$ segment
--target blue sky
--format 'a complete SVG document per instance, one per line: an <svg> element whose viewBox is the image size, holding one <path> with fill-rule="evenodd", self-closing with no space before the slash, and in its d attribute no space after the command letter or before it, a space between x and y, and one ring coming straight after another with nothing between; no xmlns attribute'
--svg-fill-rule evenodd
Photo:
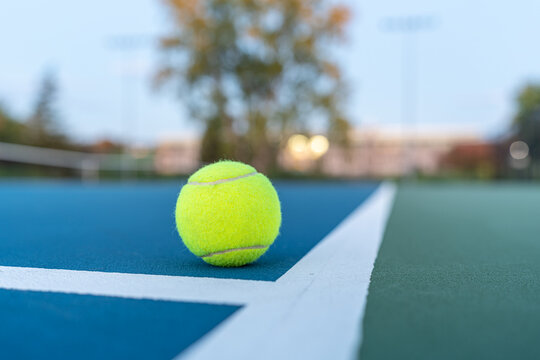
<svg viewBox="0 0 540 360"><path fill-rule="evenodd" d="M390 126L400 123L402 35L382 30L381 23L386 17L412 15L430 15L436 20L432 30L417 35L417 114L414 127L461 128L490 136L505 130L514 110L514 98L519 87L527 81L540 80L540 48L536 45L540 30L540 4L537 0L491 1L398 1L364 1L344 0L352 7L354 17L348 29L347 40L335 53L345 72L351 92L347 108L350 119L357 125ZM104 137L121 139L127 137L138 142L151 143L167 138L190 136L200 128L189 119L172 93L152 91L149 80L159 58L151 42L144 42L127 56L112 45L114 37L128 35L141 35L147 38L166 32L169 25L164 6L159 0L115 1L96 0L89 2L76 2L65 0L34 1L19 0L0 2L0 42L2 49L0 64L0 100L16 114L24 116L29 113L40 77L48 68L57 71L60 84L60 108L65 128L78 139L89 140ZM127 124L126 116L136 119Z"/></svg>

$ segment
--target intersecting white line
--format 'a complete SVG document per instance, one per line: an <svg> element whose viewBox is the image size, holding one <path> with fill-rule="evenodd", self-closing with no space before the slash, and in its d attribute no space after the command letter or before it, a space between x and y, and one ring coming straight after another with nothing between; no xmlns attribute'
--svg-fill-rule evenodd
<svg viewBox="0 0 540 360"><path fill-rule="evenodd" d="M220 359L331 359L345 359L353 357L360 337L360 329L370 277L395 194L395 185L386 183L377 188L376 192L276 282L264 281L119 273L0 266L0 288L21 290L44 291L131 298L238 305L246 305L178 356L183 359L204 359L215 358L218 353Z"/></svg>
<svg viewBox="0 0 540 360"><path fill-rule="evenodd" d="M144 299L212 303L219 304L242 305L254 301L275 286L275 282L248 280L224 279L197 277L154 275L67 270L0 266L0 288L17 290L44 291L92 295Z"/></svg>
<svg viewBox="0 0 540 360"><path fill-rule="evenodd" d="M361 326L371 274L392 205L396 189L393 184L385 183L363 204L284 275L276 281L276 287L238 311L177 357L184 360L211 359L217 356L221 359L354 359L361 336Z"/></svg>

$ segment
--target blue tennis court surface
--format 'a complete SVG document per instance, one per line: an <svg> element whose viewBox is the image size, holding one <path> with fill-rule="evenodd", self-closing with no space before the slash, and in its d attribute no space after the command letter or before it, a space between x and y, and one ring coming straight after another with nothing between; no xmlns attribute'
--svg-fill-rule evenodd
<svg viewBox="0 0 540 360"><path fill-rule="evenodd" d="M96 271L264 280L275 280L280 277L373 192L376 184L330 183L278 183L276 187L282 203L283 221L280 235L268 252L255 264L240 268L229 269L211 267L195 257L184 247L175 229L174 216L174 207L181 185L176 183L120 184L105 184L86 186L76 183L37 183L30 182L21 184L7 183L0 185L0 265L13 266Z"/></svg>
<svg viewBox="0 0 540 360"><path fill-rule="evenodd" d="M0 354L2 359L121 359L170 359L210 330L221 321L238 309L233 306L214 305L118 298L98 296L87 296L47 292L0 290Z"/></svg>
<svg viewBox="0 0 540 360"><path fill-rule="evenodd" d="M275 184L282 203L283 221L280 235L266 254L254 264L239 268L218 268L208 265L187 251L176 232L174 220L175 203L182 183L105 183L86 185L74 182L0 182L0 320L0 358L108 359L135 358L170 359L201 343L200 338L213 339L224 352L224 358L236 357L238 349L227 336L243 339L256 336L258 330L274 331L276 320L283 319L297 300L301 301L306 289L313 281L314 272L320 274L327 259L328 246L314 256L323 260L308 260L298 266L311 250L378 189L378 184L281 182ZM252 310L261 304L277 307L273 311ZM335 238L333 248L351 236L347 235ZM191 350L194 359L208 357ZM269 296L284 300L268 302ZM246 331L226 330L232 326ZM251 341L250 346L256 348L260 346ZM318 293L312 292L310 296L318 298ZM311 311L320 311L313 307L306 307ZM255 338L266 339L270 334ZM356 301L350 301L356 309Z"/></svg>

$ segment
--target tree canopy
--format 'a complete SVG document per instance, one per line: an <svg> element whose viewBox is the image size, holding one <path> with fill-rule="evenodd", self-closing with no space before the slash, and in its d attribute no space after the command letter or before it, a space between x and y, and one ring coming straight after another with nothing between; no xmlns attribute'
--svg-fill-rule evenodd
<svg viewBox="0 0 540 360"><path fill-rule="evenodd" d="M207 162L225 158L247 161L262 169L275 167L276 155L283 137L294 132L309 132L313 121L323 124L334 140L346 141L349 126L342 112L341 105L344 94L340 71L332 56L332 47L335 41L342 38L344 27L349 17L349 9L318 0L164 0L170 12L173 25L169 34L161 39L161 52L163 59L156 80L158 85L171 85L179 92L181 100L189 110L190 116L203 124L205 131L202 139L201 160Z"/></svg>
<svg viewBox="0 0 540 360"><path fill-rule="evenodd" d="M530 155L533 162L538 162L540 159L540 84L529 84L524 86L517 97L517 112L514 118L514 125L516 128L516 132L519 139L527 143L530 151Z"/></svg>
<svg viewBox="0 0 540 360"><path fill-rule="evenodd" d="M69 148L73 147L61 130L61 123L60 118L56 109L57 89L56 79L53 73L47 73L40 82L37 93L35 103L30 116L26 117L17 116L10 112L7 107L0 103L0 142L4 142L22 144L42 147L63 148Z"/></svg>
<svg viewBox="0 0 540 360"><path fill-rule="evenodd" d="M524 126L528 120L530 122L531 115L540 110L540 84L526 84L520 91L517 97L517 104L518 108L516 116L514 118L514 124L518 126Z"/></svg>
<svg viewBox="0 0 540 360"><path fill-rule="evenodd" d="M60 127L60 119L56 107L58 88L55 75L49 72L44 75L39 87L33 111L27 122L28 134L28 141L34 145L46 147L64 147L67 141L66 137L62 134Z"/></svg>
<svg viewBox="0 0 540 360"><path fill-rule="evenodd" d="M26 131L26 126L22 123L11 114L6 107L0 104L0 142L16 143L20 143L23 141Z"/></svg>

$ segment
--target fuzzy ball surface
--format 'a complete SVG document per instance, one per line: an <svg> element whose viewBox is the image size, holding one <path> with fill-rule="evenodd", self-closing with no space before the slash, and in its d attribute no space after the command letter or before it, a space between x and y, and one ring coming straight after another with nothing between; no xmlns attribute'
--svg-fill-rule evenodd
<svg viewBox="0 0 540 360"><path fill-rule="evenodd" d="M177 201L175 217L178 231L184 243L191 252L209 264L227 267L242 266L253 262L265 253L278 235L281 222L281 209L278 195L268 178L249 165L232 161L222 161L203 167L193 174L182 188Z"/></svg>

